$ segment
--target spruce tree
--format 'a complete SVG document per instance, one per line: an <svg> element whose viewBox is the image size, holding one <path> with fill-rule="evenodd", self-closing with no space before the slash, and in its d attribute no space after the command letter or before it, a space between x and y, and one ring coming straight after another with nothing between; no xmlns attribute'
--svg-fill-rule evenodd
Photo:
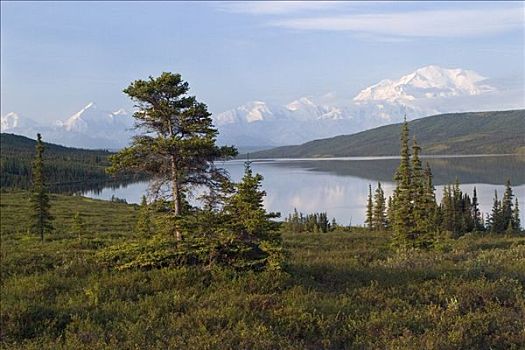
<svg viewBox="0 0 525 350"><path fill-rule="evenodd" d="M520 213L519 210L518 198L516 196L515 201L515 203L513 213L513 227L516 232L519 232L521 229Z"/></svg>
<svg viewBox="0 0 525 350"><path fill-rule="evenodd" d="M176 224L186 207L184 200L195 186L206 187L212 192L219 190L227 179L225 171L216 167L214 161L234 156L238 152L232 147L217 147L216 142L217 130L213 125L211 116L205 104L197 101L195 97L188 95L189 87L188 83L183 81L180 74L162 73L160 77L134 81L123 91L135 102L138 109L133 115L139 135L134 137L131 146L124 148L111 158L112 166L107 170L111 173L134 171L151 175L150 191L160 197L167 185L170 189L171 213L175 224L172 230L178 240L182 239L182 233Z"/></svg>
<svg viewBox="0 0 525 350"><path fill-rule="evenodd" d="M430 166L428 162L426 162L426 166L424 172L424 206L425 216L423 228L423 232L433 232L438 231L436 227L438 220L437 216L438 216L436 199L435 194L435 188L433 184L433 177L432 172Z"/></svg>
<svg viewBox="0 0 525 350"><path fill-rule="evenodd" d="M413 227L414 238L417 238L427 233L428 233L428 212L426 211L425 190L425 183L421 160L419 156L422 148L417 143L416 139L414 136L412 150L412 166L411 189L412 195L413 217L414 229Z"/></svg>
<svg viewBox="0 0 525 350"><path fill-rule="evenodd" d="M464 226L463 219L464 221L463 212L463 195L459 184L459 180L457 177L452 188L452 197L453 209L452 213L453 213L452 217L453 221L453 228L452 232L454 237L459 237L462 232L463 224Z"/></svg>
<svg viewBox="0 0 525 350"><path fill-rule="evenodd" d="M396 187L393 200L394 204L394 220L392 224L394 231L394 244L404 244L413 245L415 238L413 232L414 227L412 207L413 208L412 196L411 175L410 153L409 146L409 131L408 124L406 117L402 126L401 139L401 161L395 175Z"/></svg>
<svg viewBox="0 0 525 350"><path fill-rule="evenodd" d="M510 181L511 180L507 180L503 197L501 203L501 217L502 221L501 225L505 228L512 227L513 211L513 198L514 196Z"/></svg>
<svg viewBox="0 0 525 350"><path fill-rule="evenodd" d="M503 231L504 229L502 217L501 203L498 199L497 189L495 192L491 214L489 215L488 222L489 229L491 232L498 233Z"/></svg>
<svg viewBox="0 0 525 350"><path fill-rule="evenodd" d="M373 229L381 231L385 230L387 226L386 209L386 203L383 190L379 181L374 197L373 212L372 225Z"/></svg>
<svg viewBox="0 0 525 350"><path fill-rule="evenodd" d="M365 223L370 231L373 229L373 206L372 191L371 184L369 184L369 190L367 203L366 216Z"/></svg>
<svg viewBox="0 0 525 350"><path fill-rule="evenodd" d="M477 196L477 192L476 187L474 187L471 208L474 230L479 231L483 231L484 229L482 222L482 218L481 213L479 209L479 205Z"/></svg>
<svg viewBox="0 0 525 350"><path fill-rule="evenodd" d="M388 198L387 217L387 227L390 229L392 229L392 224L394 221L394 210L395 210L392 196L389 196Z"/></svg>
<svg viewBox="0 0 525 350"><path fill-rule="evenodd" d="M261 189L262 175L258 174L254 174L250 167L249 163L246 163L244 175L240 183L236 184L236 193L228 199L224 209L227 216L229 216L228 225L232 232L236 232L240 239L247 241L254 240L266 240L270 241L279 237L277 232L278 224L271 220L280 216L279 213L268 212L264 209L263 202L266 192Z"/></svg>
<svg viewBox="0 0 525 350"><path fill-rule="evenodd" d="M453 232L454 228L454 203L452 195L452 190L450 185L446 185L443 189L443 197L441 202L441 206L440 210L441 214L441 225L442 229L446 231Z"/></svg>
<svg viewBox="0 0 525 350"><path fill-rule="evenodd" d="M37 134L36 153L32 169L32 191L30 199L32 212L30 217L31 221L31 230L40 235L41 241L44 241L44 232L51 232L53 228L52 222L53 218L50 212L50 201L45 184L43 171L44 165L43 159L44 147L41 136L41 134Z"/></svg>

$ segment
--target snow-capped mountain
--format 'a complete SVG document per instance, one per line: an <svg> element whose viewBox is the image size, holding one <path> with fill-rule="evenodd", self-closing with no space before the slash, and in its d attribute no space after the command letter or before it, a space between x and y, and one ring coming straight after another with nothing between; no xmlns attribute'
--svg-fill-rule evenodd
<svg viewBox="0 0 525 350"><path fill-rule="evenodd" d="M41 133L45 141L58 144L76 147L89 148L106 148L115 149L120 148L128 144L133 132L133 121L131 117L123 108L113 112L99 109L92 101L78 112L63 121L57 120L54 124L45 126L26 118L22 118L16 113L12 112L1 117L2 132L13 133L23 135L31 138L35 138L37 133Z"/></svg>
<svg viewBox="0 0 525 350"><path fill-rule="evenodd" d="M16 112L11 112L2 117L1 115L0 122L2 132L7 131L21 130L22 129L38 126L38 125L35 121L19 116Z"/></svg>
<svg viewBox="0 0 525 350"><path fill-rule="evenodd" d="M362 90L355 96L344 99L332 92L319 97L302 97L282 105L269 104L263 101L254 101L213 116L215 124L219 130L218 141L223 144L234 144L238 146L271 146L297 144L316 139L357 132L371 128L401 121L405 114L412 119L439 113L524 108L523 98L517 104L515 97L505 100L505 94L501 93L500 86L471 70L451 69L430 65L396 79L385 79ZM93 148L120 148L128 144L133 132L133 117L124 109L113 111L98 108L94 103L89 103L77 113L46 127L12 112L1 117L2 132L11 132L34 138L37 132L42 132L45 141L71 146Z"/></svg>
<svg viewBox="0 0 525 350"><path fill-rule="evenodd" d="M357 103L366 103L374 101L385 101L393 103L406 104L410 104L420 99L430 99L447 97L468 96L473 96L495 91L493 87L483 83L487 79L472 70L452 69L443 68L433 65L429 65L418 69L414 72L404 76L397 80L386 79L363 90L352 100Z"/></svg>
<svg viewBox="0 0 525 350"><path fill-rule="evenodd" d="M99 109L92 101L82 109L64 121L56 121L57 128L62 129L68 132L84 134L88 134L100 138L113 138L117 139L129 136L133 125L133 121L130 115L124 109L120 109L114 112Z"/></svg>
<svg viewBox="0 0 525 350"><path fill-rule="evenodd" d="M10 133L17 134L33 138L36 138L36 134L43 131L45 128L36 122L32 120L22 116L14 112L9 113L0 117L1 132L5 132Z"/></svg>
<svg viewBox="0 0 525 350"><path fill-rule="evenodd" d="M303 97L282 106L269 106L261 101L249 103L226 112L217 115L215 120L220 132L219 141L241 145L254 145L244 143L256 141L266 145L281 145L301 143L314 139L352 133L387 124L401 121L405 114L411 119L446 112L473 111L483 108L492 108L481 104L479 97L485 98L498 90L486 83L486 78L471 70L451 69L430 65L419 69L398 79L385 79L360 91L356 96L341 105L331 105L324 103L314 103L315 99ZM254 119L254 115L260 116Z"/></svg>

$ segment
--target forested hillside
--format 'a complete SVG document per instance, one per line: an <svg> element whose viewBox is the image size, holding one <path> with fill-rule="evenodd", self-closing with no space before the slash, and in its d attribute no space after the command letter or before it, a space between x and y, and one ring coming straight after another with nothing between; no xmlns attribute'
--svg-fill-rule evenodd
<svg viewBox="0 0 525 350"><path fill-rule="evenodd" d="M105 150L88 150L65 147L45 142L44 162L45 161L44 173L47 185L53 190L69 188L69 186L79 183L85 184L108 181L112 178L105 172L105 168L109 165L108 156L113 153ZM2 190L13 188L28 189L31 184L31 166L35 151L36 141L27 137L11 134L2 133L0 137L1 155L1 179L0 183Z"/></svg>
<svg viewBox="0 0 525 350"><path fill-rule="evenodd" d="M525 110L443 114L414 120L409 122L410 130L421 146L423 154L435 155L496 154L525 154ZM286 146L258 152L250 153L251 158L286 158L319 157L372 156L389 156L398 155L400 124L393 124L350 135L343 135L331 138L317 140L294 146Z"/></svg>

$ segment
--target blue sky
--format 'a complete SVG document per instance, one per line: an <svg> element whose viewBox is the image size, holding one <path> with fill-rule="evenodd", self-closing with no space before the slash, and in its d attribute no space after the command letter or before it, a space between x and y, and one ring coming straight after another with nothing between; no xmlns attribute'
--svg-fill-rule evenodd
<svg viewBox="0 0 525 350"><path fill-rule="evenodd" d="M252 100L285 103L304 95L317 96L332 92L349 99L361 89L385 78L397 78L425 65L434 64L449 68L472 69L487 77L524 84L524 6L522 2L349 2L251 2L42 2L1 2L1 115L13 111L36 120L49 121L66 118L91 101L107 109L130 107L130 102L121 91L133 80L159 75L163 71L179 72L190 84L193 94L209 105L211 111L217 113Z"/></svg>

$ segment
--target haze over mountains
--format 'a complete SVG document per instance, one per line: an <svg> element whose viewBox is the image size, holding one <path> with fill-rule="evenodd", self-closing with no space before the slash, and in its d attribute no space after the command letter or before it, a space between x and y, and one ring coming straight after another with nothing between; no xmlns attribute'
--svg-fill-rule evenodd
<svg viewBox="0 0 525 350"><path fill-rule="evenodd" d="M327 96L319 97L302 97L283 105L274 105L261 101L252 101L233 109L214 115L214 121L220 132L218 142L240 146L274 146L298 144L312 140L357 132L376 127L401 121L405 113L412 119L440 113L497 109L523 108L523 101L519 99L507 98L502 88L474 71L459 69L449 69L431 65L419 69L398 79L385 79L362 90L351 99L335 102ZM58 121L52 125L43 125L13 112L1 117L1 131L35 137L36 132L41 132L47 141L70 146L89 148L119 148L126 145L133 132L132 112L122 109L108 110L100 109L93 103L89 103L77 113L63 121Z"/></svg>

